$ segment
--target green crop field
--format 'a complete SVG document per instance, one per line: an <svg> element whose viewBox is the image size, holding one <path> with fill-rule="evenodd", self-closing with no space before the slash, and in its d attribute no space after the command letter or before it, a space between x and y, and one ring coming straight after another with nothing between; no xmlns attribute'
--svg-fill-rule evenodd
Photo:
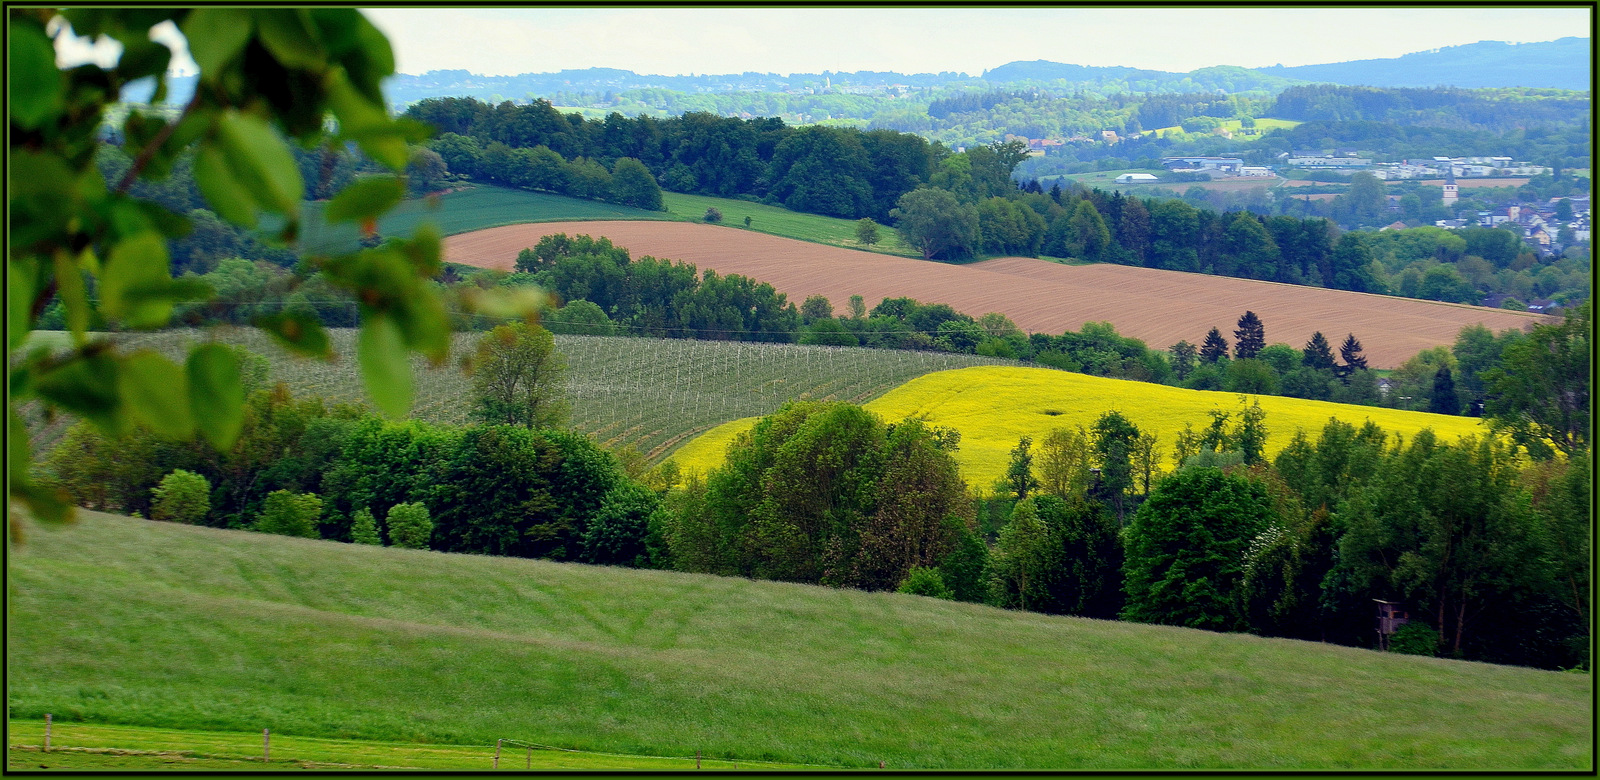
<svg viewBox="0 0 1600 780"><path fill-rule="evenodd" d="M117 724L157 729L398 743L475 746L459 768L484 768L486 748L502 738L601 753L858 767L935 768L1585 769L1594 765L1591 676L1383 653L1339 646L1020 612L911 596L708 576L363 546L164 523L83 512L77 524L56 528L25 525L25 538L9 550L7 677L9 718L36 723L50 712L67 746L77 724ZM307 759L366 765L382 762L324 747Z"/></svg>
<svg viewBox="0 0 1600 780"><path fill-rule="evenodd" d="M716 207L723 215L723 225L743 228L746 215L752 218L750 229L779 236L828 245L920 258L921 254L905 243L891 226L879 225L880 241L874 246L861 245L855 238L856 221L805 213L743 200L668 192L663 192L664 205L673 216L690 221L701 221L708 208Z"/></svg>
<svg viewBox="0 0 1600 780"><path fill-rule="evenodd" d="M1016 361L960 354L776 344L556 335L557 348L568 360L567 396L572 404L572 426L610 446L630 445L658 460L692 437L730 420L771 413L792 398L834 399L863 403L928 372L980 365L1015 365ZM320 396L335 402L358 402L365 396L354 357L355 329L336 329L329 332L339 360L331 364L293 358L254 328L219 331L219 337L270 358L270 382L284 382L298 396ZM463 423L469 420L472 398L471 383L453 361L470 352L482 333L456 334L451 364L432 370L421 356L413 359L416 395L412 416L434 422ZM204 336L196 331L174 330L123 335L124 349L152 348L178 360L187 352L187 344ZM47 446L61 431L58 424L36 441ZM37 343L55 343L62 339L54 334L36 334Z"/></svg>
<svg viewBox="0 0 1600 780"><path fill-rule="evenodd" d="M903 241L892 227L880 225L880 243L869 248L855 240L855 221L811 214L735 199L663 192L665 211L650 211L584 199L474 183L438 197L406 200L378 221L379 235L409 236L422 221L433 221L445 236L512 224L567 221L632 220L701 221L710 206L724 213L723 225L743 228L745 215L752 218L750 229L789 238L875 252L921 257ZM302 228L302 242L307 251L350 251L358 245L359 229L353 224L326 225L321 219L324 202L308 202Z"/></svg>
<svg viewBox="0 0 1600 780"><path fill-rule="evenodd" d="M670 214L558 195L484 185L469 185L464 188L430 199L407 199L378 221L379 235L409 236L422 221L432 221L446 236L510 224L556 221L631 220L675 220ZM316 251L349 251L358 244L359 232L354 224L329 225L320 221L325 202L306 203L302 238L306 249Z"/></svg>

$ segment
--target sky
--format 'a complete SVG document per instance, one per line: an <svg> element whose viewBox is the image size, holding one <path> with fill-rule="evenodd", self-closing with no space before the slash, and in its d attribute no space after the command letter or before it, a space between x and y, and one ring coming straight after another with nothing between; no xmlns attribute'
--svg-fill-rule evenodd
<svg viewBox="0 0 1600 780"><path fill-rule="evenodd" d="M973 76L1012 61L1041 59L1078 65L1121 66L1181 72L1217 65L1252 67L1302 65L1386 57L1485 40L1529 42L1590 35L1590 9L1584 8L1038 8L709 8L369 9L365 12L394 42L399 72L416 74L435 69L464 69L486 76L600 67L620 68L653 75L846 71L965 72Z"/></svg>
<svg viewBox="0 0 1600 780"><path fill-rule="evenodd" d="M391 39L399 73L420 74L429 70L464 69L484 76L605 67L656 75L846 71L965 72L972 76L1013 61L1041 60L1089 66L1122 66L1178 72L1219 65L1251 67L1304 65L1389 57L1492 39L1518 43L1590 36L1591 9L1506 7L1344 8L780 8L447 8L366 8L365 13ZM57 39L58 62L113 61L120 45ZM151 35L175 50L173 72L194 72L181 35L168 23Z"/></svg>

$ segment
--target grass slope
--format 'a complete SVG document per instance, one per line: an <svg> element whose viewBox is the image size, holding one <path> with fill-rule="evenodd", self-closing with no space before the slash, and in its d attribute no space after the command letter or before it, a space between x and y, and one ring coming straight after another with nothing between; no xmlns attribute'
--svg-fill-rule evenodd
<svg viewBox="0 0 1600 780"><path fill-rule="evenodd" d="M884 225L879 226L880 240L876 246L863 245L855 239L856 220L844 219L793 211L784 208L746 201L663 191L663 201L669 213L686 221L702 221L708 208L717 208L723 215L722 225L743 228L746 215L752 218L750 230L789 238L847 248L921 258L920 253L904 242L894 228Z"/></svg>
<svg viewBox="0 0 1600 780"><path fill-rule="evenodd" d="M8 769L105 770L187 770L224 769L249 771L382 769L495 770L495 745L449 745L272 735L268 754L263 762L263 736L258 730L246 733L121 726L59 721L52 724L49 753L44 752L44 723L39 720L10 720L7 725ZM694 770L695 758L616 755L507 744L503 745L498 769L504 771L625 769ZM702 760L703 769L804 769L802 765L736 763L723 760Z"/></svg>
<svg viewBox="0 0 1600 780"><path fill-rule="evenodd" d="M715 207L724 214L723 225L743 229L744 216L752 217L751 230L811 242L884 253L920 257L890 226L880 226L881 243L871 248L855 241L855 221L799 212L742 200L667 192L663 192L664 211L651 211L596 201L482 184L472 184L436 197L405 200L377 222L382 236L409 236L425 220L434 223L445 236L506 225L545 222L620 220L701 222L708 208ZM358 245L359 233L356 224L327 224L321 219L326 202L308 202L302 232L303 247L314 252L352 251Z"/></svg>
<svg viewBox="0 0 1600 780"><path fill-rule="evenodd" d="M863 767L885 761L890 768L1180 768L1197 767L1486 769L1589 768L1593 762L1591 677L1192 630L1048 616L907 596L715 577L369 547L160 523L85 512L76 526L34 530L9 555L8 705L13 719L101 723L303 737L481 745L506 737L583 750L667 756L693 755Z"/></svg>
<svg viewBox="0 0 1600 780"><path fill-rule="evenodd" d="M410 236L423 221L431 221L445 236L504 225L550 221L626 220L669 220L675 217L665 213L558 195L484 185L470 185L434 198L411 199L402 202L378 221L379 234L385 236ZM355 224L327 224L321 219L326 202L308 202L306 206L302 238L306 249L314 251L350 251L358 244L359 232Z"/></svg>
<svg viewBox="0 0 1600 780"><path fill-rule="evenodd" d="M1191 390L1141 382L1105 378L1041 368L996 366L959 369L929 374L910 381L866 404L867 408L889 421L917 415L936 425L956 428L962 435L957 458L970 485L986 489L1004 474L1011 450L1022 436L1031 436L1036 444L1054 427L1083 425L1087 429L1104 411L1118 410L1143 431L1158 434L1158 446L1170 455L1176 435L1187 421L1198 431L1209 425L1211 409L1237 413L1244 407L1240 394ZM1289 443L1295 429L1304 429L1313 440L1331 416L1358 426L1368 419L1389 432L1410 436L1425 427L1450 440L1487 429L1479 419L1269 396L1249 396L1262 404L1269 433L1266 451L1271 458ZM721 463L728 443L755 423L754 418L729 422L686 444L673 456L684 469L705 472ZM1162 466L1171 469L1170 456Z"/></svg>
<svg viewBox="0 0 1600 780"><path fill-rule="evenodd" d="M804 397L865 402L922 374L967 366L1009 364L1015 361L971 355L792 345L613 337L556 336L557 349L568 358L567 396L572 404L571 424L608 445L630 444L654 458L661 457L692 437L729 420L772 413L790 398ZM317 395L335 402L359 402L365 397L355 353L356 330L335 329L329 333L339 360L332 364L295 359L252 328L218 332L220 337L270 358L270 382L285 382L296 395ZM412 416L433 422L464 423L469 419L472 401L471 381L452 362L431 370L424 358L413 360L416 394ZM150 347L181 361L190 342L203 336L195 331L173 330L125 336L126 349ZM452 355L469 355L482 333L456 334Z"/></svg>

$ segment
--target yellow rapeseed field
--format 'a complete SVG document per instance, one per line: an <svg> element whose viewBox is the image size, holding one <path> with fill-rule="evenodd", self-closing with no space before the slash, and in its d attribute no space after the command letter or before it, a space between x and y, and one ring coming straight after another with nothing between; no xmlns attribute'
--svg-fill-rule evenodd
<svg viewBox="0 0 1600 780"><path fill-rule="evenodd" d="M1031 436L1037 444L1050 429L1063 426L1090 426L1103 412L1116 409L1143 431L1156 433L1166 471L1172 469L1171 446L1186 422L1198 430L1209 425L1211 409L1236 413L1257 399L1266 415L1268 457L1276 456L1299 428L1314 438L1331 417L1359 426L1368 419L1387 431L1409 437L1425 427L1449 441L1488 430L1480 419L1269 396L1244 396L1234 393L1190 390L1142 382L1104 378L1043 368L983 366L930 373L910 381L865 406L888 422L916 415L937 426L956 428L962 436L957 458L969 485L987 491L1004 472L1011 450L1022 436ZM673 457L684 470L704 473L720 464L730 441L755 423L754 417L720 425L682 447Z"/></svg>

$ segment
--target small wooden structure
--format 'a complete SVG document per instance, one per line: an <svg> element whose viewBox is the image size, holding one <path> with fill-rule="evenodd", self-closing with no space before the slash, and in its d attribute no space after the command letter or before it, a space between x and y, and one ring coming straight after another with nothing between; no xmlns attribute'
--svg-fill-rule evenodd
<svg viewBox="0 0 1600 780"><path fill-rule="evenodd" d="M1379 635L1379 649L1386 651L1389 637L1400 627L1409 622L1407 612L1399 607L1399 602L1391 602L1378 599L1373 599L1377 604L1377 631Z"/></svg>

